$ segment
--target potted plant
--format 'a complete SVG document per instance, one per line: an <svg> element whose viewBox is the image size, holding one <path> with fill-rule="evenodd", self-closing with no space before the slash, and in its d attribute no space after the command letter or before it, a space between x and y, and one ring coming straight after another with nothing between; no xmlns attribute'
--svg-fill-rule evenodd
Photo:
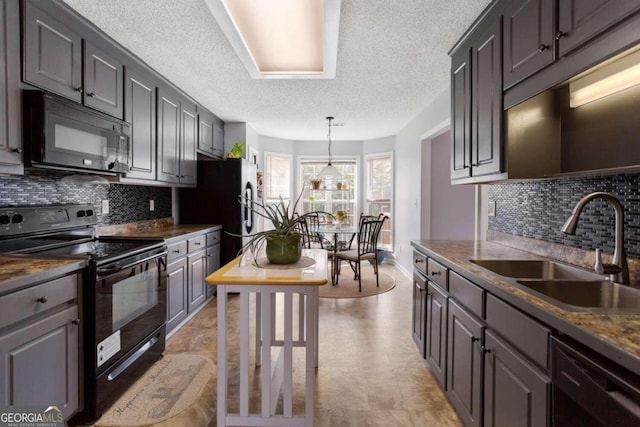
<svg viewBox="0 0 640 427"><path fill-rule="evenodd" d="M245 146L243 142L235 141L230 151L226 154L226 158L229 159L239 159L244 157L244 150Z"/></svg>
<svg viewBox="0 0 640 427"><path fill-rule="evenodd" d="M239 196L239 201L257 214L270 222L274 228L246 236L231 235L239 237L248 237L249 241L243 246L243 253L252 252L255 262L258 253L266 243L266 256L271 264L289 264L296 263L301 257L303 228L302 224L308 216L328 213L315 211L299 215L295 214L298 203L302 196L301 192L292 208L280 198L280 202L274 205L266 205L256 201L251 201L243 196Z"/></svg>
<svg viewBox="0 0 640 427"><path fill-rule="evenodd" d="M322 179L318 178L313 178L315 179L310 179L310 183L311 187L313 190L317 190L319 189L322 182Z"/></svg>

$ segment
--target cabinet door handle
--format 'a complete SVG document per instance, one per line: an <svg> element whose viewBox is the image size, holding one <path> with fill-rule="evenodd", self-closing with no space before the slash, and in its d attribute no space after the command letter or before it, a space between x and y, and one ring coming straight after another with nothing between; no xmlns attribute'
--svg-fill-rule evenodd
<svg viewBox="0 0 640 427"><path fill-rule="evenodd" d="M78 325L80 324L80 319L76 319L71 322L72 324L77 326Z"/></svg>
<svg viewBox="0 0 640 427"><path fill-rule="evenodd" d="M94 97L95 95L95 93L91 92L86 95L89 97Z"/></svg>
<svg viewBox="0 0 640 427"><path fill-rule="evenodd" d="M171 252L178 254L180 253L180 250L174 250Z"/></svg>
<svg viewBox="0 0 640 427"><path fill-rule="evenodd" d="M472 343L475 342L479 341L480 339L480 338L473 336L471 338Z"/></svg>
<svg viewBox="0 0 640 427"><path fill-rule="evenodd" d="M432 271L431 274L432 276L436 276L441 275L441 272L439 271Z"/></svg>
<svg viewBox="0 0 640 427"><path fill-rule="evenodd" d="M417 264L425 263L424 262L425 260L423 259L417 259L413 261Z"/></svg>
<svg viewBox="0 0 640 427"><path fill-rule="evenodd" d="M549 47L548 45L542 44L541 44L539 48L539 52L542 52L548 49Z"/></svg>
<svg viewBox="0 0 640 427"><path fill-rule="evenodd" d="M12 152L20 154L23 152L23 149L19 147L17 148L15 148L11 150Z"/></svg>
<svg viewBox="0 0 640 427"><path fill-rule="evenodd" d="M200 246L201 244L201 242L195 242L193 243L197 246Z"/></svg>
<svg viewBox="0 0 640 427"><path fill-rule="evenodd" d="M82 87L76 87L75 90L76 91L80 93L83 93L83 91Z"/></svg>
<svg viewBox="0 0 640 427"><path fill-rule="evenodd" d="M566 33L562 31L559 31L555 33L555 40L559 40L567 35L566 34Z"/></svg>
<svg viewBox="0 0 640 427"><path fill-rule="evenodd" d="M491 353L491 350L488 348L483 346L481 349L481 352L484 354Z"/></svg>
<svg viewBox="0 0 640 427"><path fill-rule="evenodd" d="M37 297L37 302L42 303L40 304L45 304L48 300L49 299L45 296L43 296L38 298Z"/></svg>

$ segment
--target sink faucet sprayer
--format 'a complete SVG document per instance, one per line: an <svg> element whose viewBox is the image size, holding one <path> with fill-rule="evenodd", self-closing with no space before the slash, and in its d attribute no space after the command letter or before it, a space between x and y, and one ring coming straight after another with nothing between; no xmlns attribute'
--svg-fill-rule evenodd
<svg viewBox="0 0 640 427"><path fill-rule="evenodd" d="M602 192L594 192L585 196L578 202L561 230L565 234L575 235L578 219L584 206L590 201L594 199L601 199L606 201L614 208L615 214L615 248L613 256L612 264L602 264L601 249L596 249L596 259L594 267L597 274L610 274L610 280L618 283L629 284L629 274L624 245L624 214L622 206L617 198L608 193Z"/></svg>

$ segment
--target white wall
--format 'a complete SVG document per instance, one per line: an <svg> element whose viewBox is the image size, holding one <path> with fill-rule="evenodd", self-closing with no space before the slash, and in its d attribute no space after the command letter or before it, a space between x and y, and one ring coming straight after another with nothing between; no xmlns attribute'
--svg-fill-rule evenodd
<svg viewBox="0 0 640 427"><path fill-rule="evenodd" d="M412 269L412 249L410 245L410 241L420 239L421 233L421 188L422 184L420 174L422 158L421 153L421 143L426 133L441 126L441 124L450 119L450 90L448 86L435 100L413 119L396 135L395 154L395 187L394 191L395 201L395 235L396 249L395 256L399 267L409 274Z"/></svg>

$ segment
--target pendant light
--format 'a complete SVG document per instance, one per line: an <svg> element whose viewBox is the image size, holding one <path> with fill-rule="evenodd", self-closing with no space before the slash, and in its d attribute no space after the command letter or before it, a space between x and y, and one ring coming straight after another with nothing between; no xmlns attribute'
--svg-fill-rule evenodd
<svg viewBox="0 0 640 427"><path fill-rule="evenodd" d="M341 176L340 171L332 165L331 145L332 143L331 136L331 132L332 122L335 118L330 116L325 118L328 120L328 127L329 127L327 136L329 144L328 145L328 153L329 155L328 160L328 164L322 169L318 175L319 178L332 178L336 177L337 178Z"/></svg>

